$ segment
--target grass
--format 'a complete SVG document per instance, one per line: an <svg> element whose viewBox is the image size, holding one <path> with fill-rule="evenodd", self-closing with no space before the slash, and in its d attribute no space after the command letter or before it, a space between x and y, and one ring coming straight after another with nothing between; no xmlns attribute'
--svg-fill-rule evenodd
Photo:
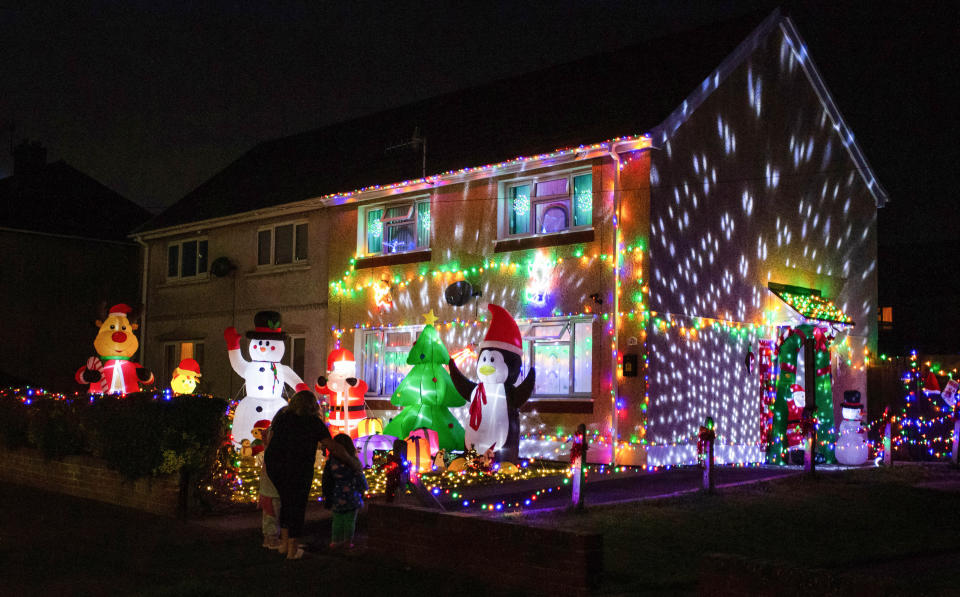
<svg viewBox="0 0 960 597"><path fill-rule="evenodd" d="M960 521L953 513L958 494L915 486L928 481L960 480L960 473L948 467L902 466L890 470L878 469L822 474L814 480L796 477L724 490L716 495L692 494L676 498L590 509L581 515L569 512L509 515L514 522L603 532L605 552L604 594L689 594L695 592L698 570L704 554L716 552L890 579L888 594L956 594L960 573L955 567ZM209 597L246 594L295 595L501 595L506 593L459 576L456 567L439 554L436 569L414 571L388 560L315 555L307 561L287 562L274 552L262 549L258 530L224 532L87 501L9 485L0 485L0 593L23 595L128 595ZM326 537L326 528L308 527L321 543Z"/></svg>
<svg viewBox="0 0 960 597"><path fill-rule="evenodd" d="M562 512L513 517L528 523L604 533L606 577L603 591L657 594L694 592L699 568L704 553L724 553L840 572L852 572L885 579L892 590L910 594L939 593L960 585L960 572L939 573L936 569L939 554L959 552L960 519L951 512L957 495L914 486L921 482L954 478L960 483L960 473L943 466L933 467L905 466L892 468L824 473L813 479L795 477L730 489L716 495L696 494L671 499L589 509L585 514ZM925 574L910 574L917 569Z"/></svg>

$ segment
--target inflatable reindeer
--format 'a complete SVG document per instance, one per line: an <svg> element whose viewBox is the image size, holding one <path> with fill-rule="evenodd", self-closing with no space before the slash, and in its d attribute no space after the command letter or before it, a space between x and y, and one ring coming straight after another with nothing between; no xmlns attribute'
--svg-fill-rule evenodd
<svg viewBox="0 0 960 597"><path fill-rule="evenodd" d="M124 394L138 391L141 384L149 385L154 382L154 374L131 359L140 346L134 332L138 327L137 321L140 312L124 304L116 304L107 311L104 303L100 309L99 317L95 323L100 329L94 341L94 347L98 356L93 356L76 372L75 379L79 384L89 384L89 394Z"/></svg>

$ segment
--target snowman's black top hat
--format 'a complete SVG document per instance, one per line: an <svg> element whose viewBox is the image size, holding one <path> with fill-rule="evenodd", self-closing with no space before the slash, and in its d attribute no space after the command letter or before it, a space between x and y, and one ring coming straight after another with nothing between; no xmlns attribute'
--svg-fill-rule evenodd
<svg viewBox="0 0 960 597"><path fill-rule="evenodd" d="M281 328L281 318L280 313L273 311L263 311L256 313L254 319L255 329L247 332L246 337L251 339L276 340L281 341L286 339L286 335Z"/></svg>
<svg viewBox="0 0 960 597"><path fill-rule="evenodd" d="M854 390L849 390L844 392L844 399L841 407L849 409L858 409L862 410L863 406L861 403L861 392Z"/></svg>

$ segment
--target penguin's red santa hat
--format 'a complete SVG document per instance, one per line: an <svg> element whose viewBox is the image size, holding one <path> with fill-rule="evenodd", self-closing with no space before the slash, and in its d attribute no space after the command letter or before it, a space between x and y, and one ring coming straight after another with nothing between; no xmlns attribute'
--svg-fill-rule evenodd
<svg viewBox="0 0 960 597"><path fill-rule="evenodd" d="M334 349L328 356L327 367L328 372L338 372L352 374L356 372L356 365L354 356L352 352L343 348Z"/></svg>
<svg viewBox="0 0 960 597"><path fill-rule="evenodd" d="M518 325L509 313L499 305L489 304L488 308L492 316L489 328L483 340L478 347L478 351L488 348L503 350L519 355L523 355L522 339Z"/></svg>

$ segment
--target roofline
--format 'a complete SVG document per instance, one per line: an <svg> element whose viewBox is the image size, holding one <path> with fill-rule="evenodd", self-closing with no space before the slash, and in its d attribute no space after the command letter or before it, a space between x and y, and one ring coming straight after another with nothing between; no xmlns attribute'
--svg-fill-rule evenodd
<svg viewBox="0 0 960 597"><path fill-rule="evenodd" d="M506 175L551 166L576 162L607 156L614 151L628 152L650 146L650 139L648 135L635 136L619 137L598 143L555 150L549 153L529 157L521 156L500 163L470 167L417 179L367 187L347 192L340 192L245 212L156 229L131 233L128 237L135 240L153 240L168 236L183 234L258 220L263 218L302 213L321 208L378 200L390 196L431 189L494 176Z"/></svg>
<svg viewBox="0 0 960 597"><path fill-rule="evenodd" d="M834 128L841 137L844 146L853 160L867 187L875 199L876 207L883 208L889 200L889 196L880 184L868 162L855 140L852 132L847 125L827 88L812 59L807 52L806 45L792 20L788 17L784 17L779 24L798 61L814 88L826 111L833 122Z"/></svg>
<svg viewBox="0 0 960 597"><path fill-rule="evenodd" d="M0 232L7 232L41 236L72 240L76 240L88 242L120 245L129 247L137 245L130 241L124 240L108 239L104 239L93 237L39 231L0 226Z"/></svg>
<svg viewBox="0 0 960 597"><path fill-rule="evenodd" d="M827 88L806 49L806 45L790 18L782 15L777 7L754 30L664 121L652 129L649 134L657 145L665 143L725 79L751 55L775 28L779 26L820 101L833 123L834 128L840 136L843 144L860 173L878 208L883 208L890 198L877 180L873 171L856 142L852 133L842 117Z"/></svg>

